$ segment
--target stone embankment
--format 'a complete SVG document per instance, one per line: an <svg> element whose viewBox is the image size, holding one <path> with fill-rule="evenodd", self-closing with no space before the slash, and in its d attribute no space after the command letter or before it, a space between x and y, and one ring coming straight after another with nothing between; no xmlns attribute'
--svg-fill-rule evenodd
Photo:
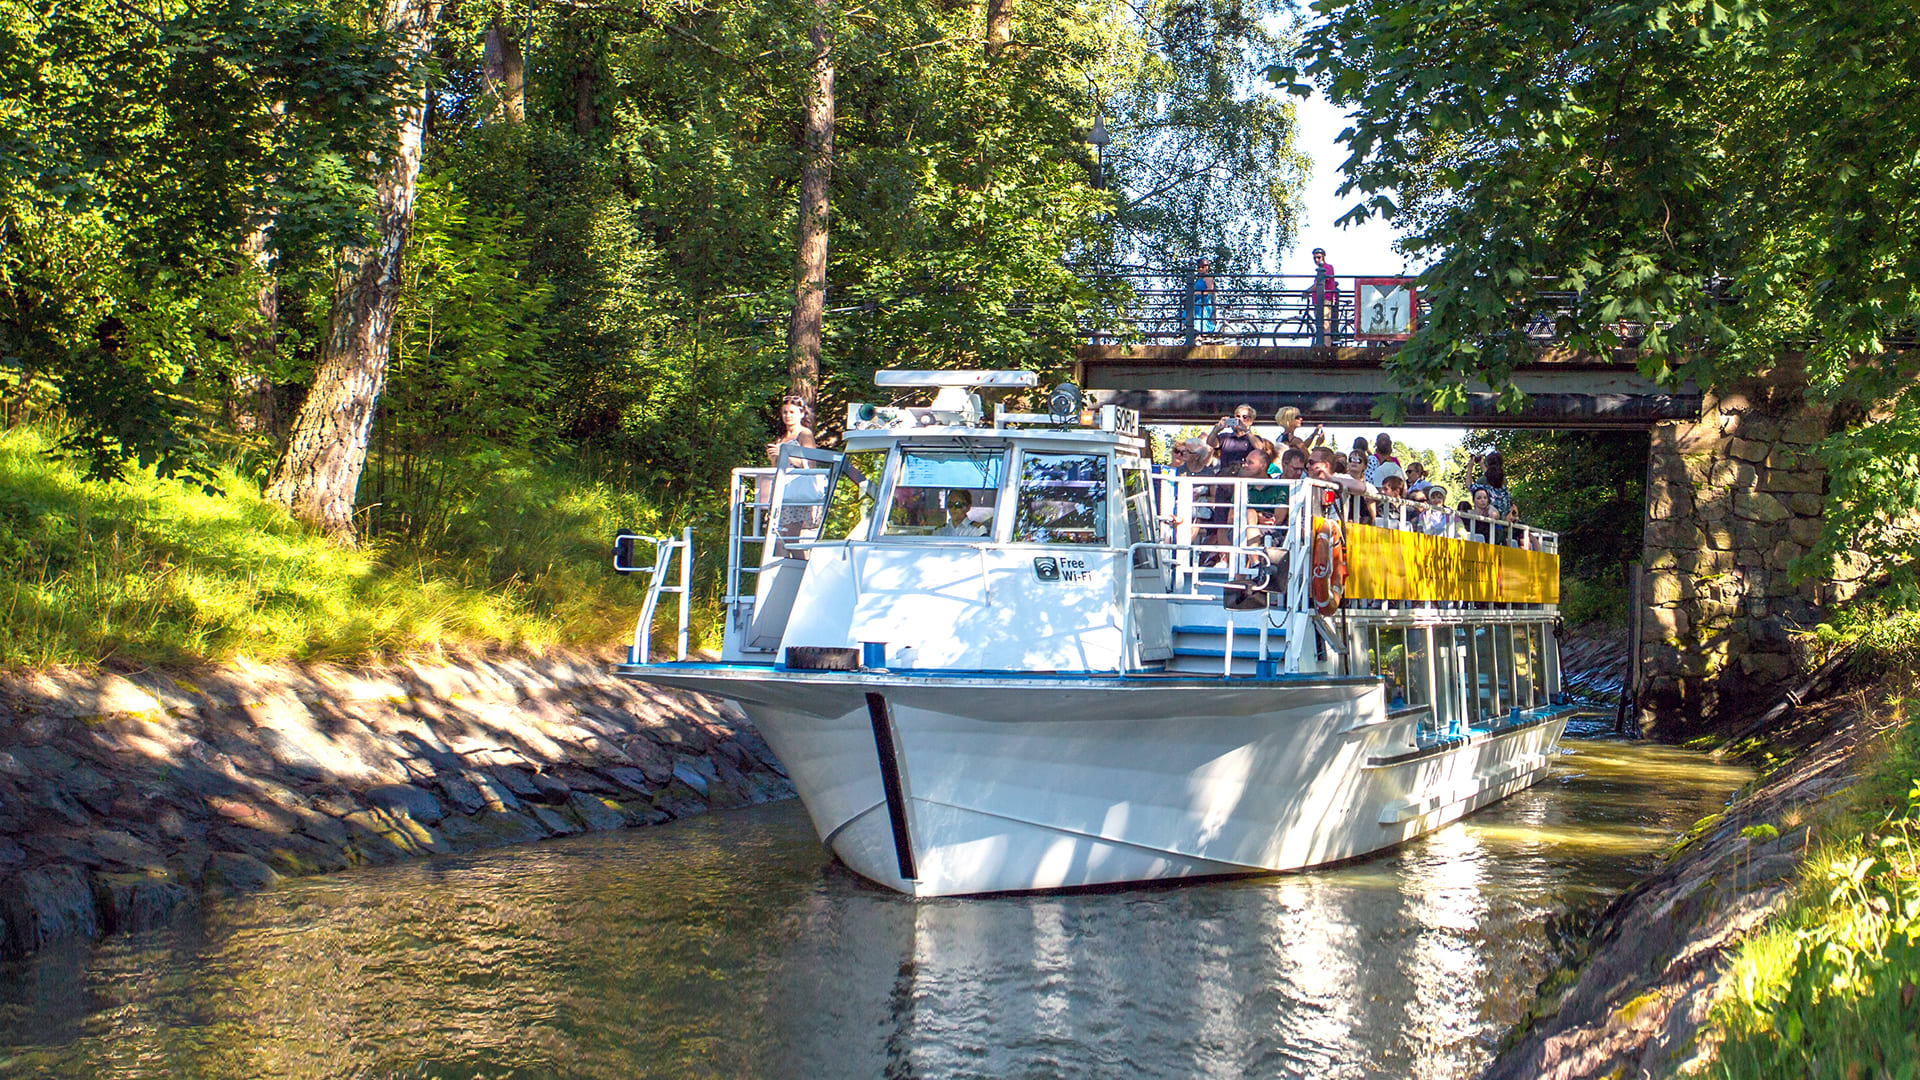
<svg viewBox="0 0 1920 1080"><path fill-rule="evenodd" d="M158 927L208 897L262 889L281 877L670 820L718 808L789 798L794 791L767 745L732 706L610 678L598 658L569 655L351 671L318 666L233 666L188 674L121 676L39 674L0 680L0 953L23 954L55 940Z"/></svg>
<svg viewBox="0 0 1920 1080"><path fill-rule="evenodd" d="M1700 1036L1737 946L1790 900L1796 872L1809 844L1809 828L1825 803L1857 779L1854 752L1868 724L1852 706L1833 699L1800 710L1800 724L1831 727L1830 732L1708 822L1671 856L1665 868L1614 900L1600 915L1575 957L1543 983L1530 1020L1509 1037L1509 1046L1482 1072L1482 1080L1518 1080L1671 1076L1692 1071L1712 1053ZM1757 825L1772 825L1778 836L1753 829Z"/></svg>

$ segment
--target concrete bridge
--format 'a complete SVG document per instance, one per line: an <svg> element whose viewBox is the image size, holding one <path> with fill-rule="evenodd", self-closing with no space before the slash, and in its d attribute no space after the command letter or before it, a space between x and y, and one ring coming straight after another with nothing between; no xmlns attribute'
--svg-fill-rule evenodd
<svg viewBox="0 0 1920 1080"><path fill-rule="evenodd" d="M1830 409L1807 399L1803 375L1788 367L1722 387L1662 387L1638 374L1630 348L1606 357L1571 355L1554 343L1556 317L1573 298L1544 292L1526 330L1539 347L1538 361L1519 368L1513 382L1530 396L1525 410L1496 413L1492 386L1470 387L1466 415L1411 411L1405 425L1646 431L1649 443L1641 587L1635 615L1640 631L1635 703L1643 731L1681 738L1714 722L1735 721L1777 698L1784 683L1808 665L1794 632L1820 622L1823 608L1853 597L1869 567L1863 556L1844 560L1830 577L1795 584L1788 568L1819 536L1827 479L1811 448L1833 430ZM1339 300L1322 323L1308 277L1219 278L1211 307L1199 304L1189 281L1147 276L1134 283L1140 305L1107 329L1091 328L1076 358L1077 381L1099 402L1128 405L1155 422L1206 422L1249 402L1266 418L1283 404L1298 407L1308 423L1372 426L1374 402L1397 391L1383 365L1421 313L1422 303L1405 278L1338 278ZM1402 287L1397 309L1380 301Z"/></svg>

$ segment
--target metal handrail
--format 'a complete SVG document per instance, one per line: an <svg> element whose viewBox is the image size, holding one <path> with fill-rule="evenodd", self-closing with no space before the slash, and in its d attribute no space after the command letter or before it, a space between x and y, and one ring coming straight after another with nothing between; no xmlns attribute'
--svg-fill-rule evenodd
<svg viewBox="0 0 1920 1080"><path fill-rule="evenodd" d="M692 527L684 527L680 539L623 532L616 542L616 570L623 573L647 573L650 578L648 590L629 650L628 662L634 664L650 663L652 628L661 593L678 594L677 660L685 661L688 649L692 550ZM652 566L623 566L618 562L619 540L644 540L654 546L654 560ZM664 584L676 551L680 554L677 586Z"/></svg>

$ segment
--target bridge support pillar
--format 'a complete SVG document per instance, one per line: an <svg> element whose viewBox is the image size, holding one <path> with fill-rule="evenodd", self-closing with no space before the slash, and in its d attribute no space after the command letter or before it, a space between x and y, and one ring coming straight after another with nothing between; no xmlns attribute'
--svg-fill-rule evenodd
<svg viewBox="0 0 1920 1080"><path fill-rule="evenodd" d="M1849 559L1830 578L1793 582L1789 565L1807 551L1819 533L1827 478L1811 447L1829 434L1832 418L1826 406L1806 400L1799 380L1760 378L1706 393L1699 421L1661 421L1652 429L1643 556L1645 572L1639 719L1643 733L1676 740L1737 719L1777 699L1783 683L1806 667L1806 656L1793 633L1819 622L1822 606L1849 598L1858 591L1865 560Z"/></svg>

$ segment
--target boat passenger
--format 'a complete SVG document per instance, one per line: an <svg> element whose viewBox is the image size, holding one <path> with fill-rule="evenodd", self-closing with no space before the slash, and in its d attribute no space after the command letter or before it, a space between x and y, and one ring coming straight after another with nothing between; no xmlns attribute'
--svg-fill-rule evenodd
<svg viewBox="0 0 1920 1080"><path fill-rule="evenodd" d="M774 440L765 446L769 464L777 466L779 462L776 457L779 446L788 443L795 443L803 447L812 448L818 446L812 429L814 420L812 409L804 399L796 395L787 395L782 398L779 408L781 427Z"/></svg>
<svg viewBox="0 0 1920 1080"><path fill-rule="evenodd" d="M1303 438L1296 432L1303 422L1299 408L1286 405L1275 412L1275 422L1281 426L1281 443L1285 446L1296 448L1304 453L1313 447L1321 445L1326 439L1324 426L1316 426L1309 437Z"/></svg>
<svg viewBox="0 0 1920 1080"><path fill-rule="evenodd" d="M1222 417L1206 438L1206 442L1213 448L1219 458L1222 475L1233 475L1237 473L1241 462L1252 447L1254 437L1253 426L1257 415L1251 405L1242 404L1235 407L1232 417Z"/></svg>
<svg viewBox="0 0 1920 1080"><path fill-rule="evenodd" d="M1336 471L1336 462L1340 461L1338 455L1324 447L1314 449L1309 459L1308 474L1312 479L1334 484L1344 494L1356 496L1365 494L1366 489L1363 482L1340 471Z"/></svg>
<svg viewBox="0 0 1920 1080"><path fill-rule="evenodd" d="M1417 460L1406 463L1405 470L1409 495L1425 498L1425 492L1433 485L1426 475L1426 468L1423 462Z"/></svg>
<svg viewBox="0 0 1920 1080"><path fill-rule="evenodd" d="M1365 482L1371 465L1370 455L1363 449L1356 449L1348 453L1345 471L1348 475Z"/></svg>
<svg viewBox="0 0 1920 1080"><path fill-rule="evenodd" d="M1278 525L1277 517L1284 521L1287 488L1276 484L1261 483L1247 485L1248 525L1257 527ZM1252 480L1267 482L1272 478L1272 460L1266 447L1257 446L1243 460L1239 475Z"/></svg>
<svg viewBox="0 0 1920 1080"><path fill-rule="evenodd" d="M1512 507L1511 494L1506 484L1502 454L1496 451L1486 454L1484 458L1475 460L1476 482L1471 486L1474 492L1484 490L1488 493L1492 515L1504 517Z"/></svg>
<svg viewBox="0 0 1920 1080"><path fill-rule="evenodd" d="M984 524L969 520L968 515L972 508L973 502L971 493L965 489L951 489L946 494L946 505L947 523L933 530L931 535L947 537L983 537L989 534Z"/></svg>
<svg viewBox="0 0 1920 1080"><path fill-rule="evenodd" d="M1384 498L1377 503L1378 511L1375 522L1378 527L1405 531L1417 531L1417 524L1409 520L1407 507L1404 502L1406 493L1404 476L1398 464L1384 463L1378 469L1378 491Z"/></svg>
<svg viewBox="0 0 1920 1080"><path fill-rule="evenodd" d="M1213 459L1213 452L1206 440L1197 437L1183 440L1175 447L1175 464L1177 476L1218 476L1219 470Z"/></svg>
<svg viewBox="0 0 1920 1080"><path fill-rule="evenodd" d="M1390 434L1383 432L1378 434L1368 461L1368 466L1365 478L1368 483L1378 487L1380 470L1384 466L1390 464L1398 467L1401 463L1392 453L1393 446Z"/></svg>
<svg viewBox="0 0 1920 1080"><path fill-rule="evenodd" d="M1494 524L1490 519L1493 515L1490 492L1483 486L1475 485L1472 490L1472 502L1470 506L1462 504L1462 511L1468 511L1477 516L1467 524L1470 539L1488 543L1497 542Z"/></svg>
<svg viewBox="0 0 1920 1080"><path fill-rule="evenodd" d="M1213 448L1207 439L1196 437L1185 440L1181 445L1184 453L1177 462L1177 475L1195 477L1223 476L1224 470L1214 456ZM1232 510L1218 504L1231 501L1222 498L1223 492L1214 485L1195 485L1192 491L1193 525L1227 524ZM1226 538L1219 530L1196 528L1189 543L1204 545L1224 544ZM1170 520L1177 526L1181 523L1177 517Z"/></svg>
<svg viewBox="0 0 1920 1080"><path fill-rule="evenodd" d="M1422 523L1422 532L1435 536L1452 536L1453 515L1447 510L1446 498L1447 492L1445 488L1436 484L1430 484L1425 493L1429 506Z"/></svg>
<svg viewBox="0 0 1920 1080"><path fill-rule="evenodd" d="M1256 492L1262 495L1260 502L1265 511L1266 523L1273 530L1283 529L1289 522L1289 489L1276 486L1265 489L1249 489L1249 504L1254 504ZM1280 455L1279 460L1268 465L1266 475L1269 480L1299 480L1306 476L1307 454L1295 447L1287 447Z"/></svg>

